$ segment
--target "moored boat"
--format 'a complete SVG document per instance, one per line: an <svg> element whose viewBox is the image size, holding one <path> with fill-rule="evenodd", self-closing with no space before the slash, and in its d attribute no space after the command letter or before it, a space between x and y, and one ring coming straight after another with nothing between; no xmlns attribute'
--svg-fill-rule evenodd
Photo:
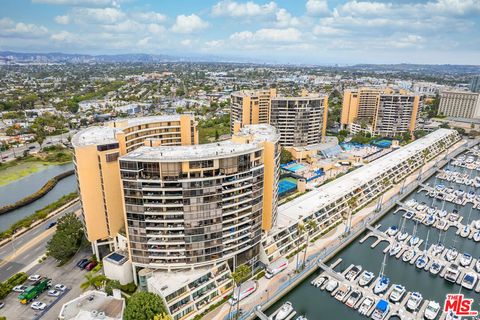
<svg viewBox="0 0 480 320"><path fill-rule="evenodd" d="M409 310L414 311L418 308L421 303L423 299L423 296L418 292L412 292L412 294L410 296L409 300L408 300L406 305Z"/></svg>
<svg viewBox="0 0 480 320"><path fill-rule="evenodd" d="M358 282L360 286L365 286L369 284L373 279L375 277L374 273L370 272L366 270L361 274L361 275Z"/></svg>
<svg viewBox="0 0 480 320"><path fill-rule="evenodd" d="M292 303L288 301L286 302L285 302L275 316L275 320L283 320L285 319L292 313L293 309Z"/></svg>

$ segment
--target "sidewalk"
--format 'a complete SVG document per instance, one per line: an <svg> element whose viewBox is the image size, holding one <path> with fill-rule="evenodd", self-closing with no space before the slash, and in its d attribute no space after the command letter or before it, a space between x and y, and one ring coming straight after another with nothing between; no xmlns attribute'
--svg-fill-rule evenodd
<svg viewBox="0 0 480 320"><path fill-rule="evenodd" d="M256 306L264 303L284 285L289 282L290 278L294 275L294 271L296 266L296 255L289 260L288 269L271 279L261 278L258 282L258 287L255 293L243 300L239 307L244 310L251 310ZM342 223L328 234L313 243L308 244L306 261L312 262L311 260L323 251L326 252L328 248L344 243L338 240L343 235L346 228L346 224ZM355 230L373 218L372 214L376 209L379 201L375 198L369 205L362 209L353 216L351 229ZM419 172L425 173L434 167L438 159L442 160L446 152L443 152L420 168L411 173L405 180L405 187L417 180ZM202 319L211 320L216 320L225 319L230 310L230 305L227 303L217 309L204 316ZM384 193L382 199L382 206L390 204L392 200L399 194L404 182L402 180ZM464 141L462 140L450 148L452 152L461 147ZM299 255L299 264L303 259L303 250Z"/></svg>

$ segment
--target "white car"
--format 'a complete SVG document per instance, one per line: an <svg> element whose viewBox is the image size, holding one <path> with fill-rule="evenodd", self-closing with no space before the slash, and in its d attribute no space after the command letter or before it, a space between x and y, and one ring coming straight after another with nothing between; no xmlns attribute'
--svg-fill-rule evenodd
<svg viewBox="0 0 480 320"><path fill-rule="evenodd" d="M60 295L60 291L56 290L49 290L48 292L48 296L58 297Z"/></svg>
<svg viewBox="0 0 480 320"><path fill-rule="evenodd" d="M54 287L55 289L60 291L64 291L68 288L64 285L62 284L56 284Z"/></svg>
<svg viewBox="0 0 480 320"><path fill-rule="evenodd" d="M22 285L18 285L14 287L11 289L15 292L21 293L24 292L27 287Z"/></svg>
<svg viewBox="0 0 480 320"><path fill-rule="evenodd" d="M41 276L37 274L33 275L32 275L28 277L28 280L31 281L37 281L41 279Z"/></svg>
<svg viewBox="0 0 480 320"><path fill-rule="evenodd" d="M45 309L47 305L46 304L42 302L36 301L31 304L31 308L35 310L43 310Z"/></svg>

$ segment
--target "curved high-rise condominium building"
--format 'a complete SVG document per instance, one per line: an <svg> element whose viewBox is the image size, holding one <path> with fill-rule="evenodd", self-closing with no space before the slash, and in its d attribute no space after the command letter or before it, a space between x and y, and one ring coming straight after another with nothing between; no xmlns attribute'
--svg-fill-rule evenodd
<svg viewBox="0 0 480 320"><path fill-rule="evenodd" d="M248 262L255 263L259 256L262 228L267 231L275 221L277 200L279 148L278 143L279 137L275 129L268 125L252 125L243 128L233 136L232 140L202 145L182 146L155 146L157 141L153 140L148 145L120 157L120 170L124 193L127 228L131 258L134 266L171 270L186 269L214 265L226 260L233 266Z"/></svg>
<svg viewBox="0 0 480 320"><path fill-rule="evenodd" d="M112 248L115 243L115 239L119 231L124 228L125 222L123 211L123 201L118 158L123 155L134 150L143 145L147 139L156 139L156 143L168 146L190 145L198 143L198 136L196 123L192 115L177 115L173 116L158 116L128 119L110 122L103 126L94 126L81 131L73 137L72 142L74 149L74 161L77 180L83 212L82 216L87 238L92 243L95 253L99 256L98 245L105 244Z"/></svg>

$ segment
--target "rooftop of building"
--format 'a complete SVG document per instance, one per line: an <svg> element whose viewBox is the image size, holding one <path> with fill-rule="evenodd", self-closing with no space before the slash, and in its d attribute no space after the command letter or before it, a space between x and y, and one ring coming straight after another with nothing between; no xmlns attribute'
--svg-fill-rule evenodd
<svg viewBox="0 0 480 320"><path fill-rule="evenodd" d="M411 156L418 153L426 147L451 134L456 131L448 129L439 129L401 148L363 166L348 174L334 180L291 201L279 206L278 213L277 223L275 227L272 231L274 232L296 222L302 218L307 216L336 201L346 194L355 190L369 181L401 163L405 161Z"/></svg>
<svg viewBox="0 0 480 320"><path fill-rule="evenodd" d="M188 270L184 270L176 272L158 271L153 272L153 276L147 280L149 285L153 286L156 291L160 293L165 297L173 293L183 287L207 274L207 273L211 271L211 268L197 268L199 269Z"/></svg>
<svg viewBox="0 0 480 320"><path fill-rule="evenodd" d="M269 94L271 89L267 89L269 88L265 89L248 89L232 92L232 95L237 96L243 96L241 97L250 96L254 95L253 96L261 94Z"/></svg>
<svg viewBox="0 0 480 320"><path fill-rule="evenodd" d="M277 101L285 101L285 100L289 101L308 100L322 100L324 99L326 95L317 94L309 93L308 95L296 96L277 96L272 98L272 101L276 100Z"/></svg>
<svg viewBox="0 0 480 320"><path fill-rule="evenodd" d="M257 124L255 125L246 125L241 128L239 132L235 133L235 136L246 137L250 136L253 137L253 143L258 143L268 141L277 141L280 137L278 130L274 127L268 124Z"/></svg>
<svg viewBox="0 0 480 320"><path fill-rule="evenodd" d="M122 132L122 129L149 123L175 121L179 121L181 115L163 115L159 116L142 117L118 119L107 123L103 126L92 126L80 131L73 136L72 143L74 147L78 147L92 145L99 145L117 142L116 135L117 133Z"/></svg>
<svg viewBox="0 0 480 320"><path fill-rule="evenodd" d="M86 292L80 296L68 302L63 305L58 318L67 320L71 319L80 320L95 320L99 319L110 320L121 320L123 317L123 313L125 305L125 300L122 298L116 298L112 296L108 296L104 292L92 290ZM99 313L105 316L103 318L99 317Z"/></svg>

